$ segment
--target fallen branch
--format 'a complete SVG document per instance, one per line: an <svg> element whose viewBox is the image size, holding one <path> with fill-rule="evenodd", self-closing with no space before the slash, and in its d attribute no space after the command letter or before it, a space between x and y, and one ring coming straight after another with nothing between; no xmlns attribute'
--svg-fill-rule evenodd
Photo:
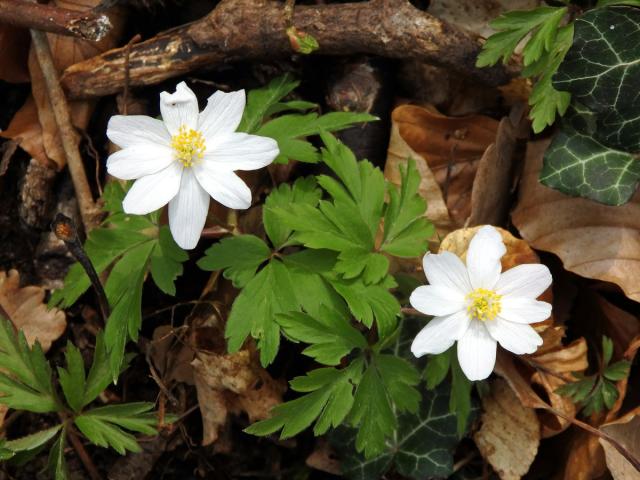
<svg viewBox="0 0 640 480"><path fill-rule="evenodd" d="M71 66L63 73L62 82L72 98L82 98L112 94L122 91L125 81L125 67L128 57L129 81L131 86L151 85L205 67L210 67L238 60L267 59L290 56L293 52L286 32L287 20L283 4L270 0L222 0L212 12L201 20L175 29L130 47L119 48ZM330 55L344 55L363 53L392 58L415 59L454 70L489 85L505 84L516 72L517 68L499 66L481 69L474 66L482 44L477 38L414 7L406 0L371 0L367 2L310 6L297 6L294 11L292 22L296 29L312 36L319 42L320 48L314 53Z"/></svg>
<svg viewBox="0 0 640 480"><path fill-rule="evenodd" d="M0 0L0 23L6 23L11 25L64 35L77 37L92 41L99 41L111 30L111 24L107 15L90 12L83 12L42 4L34 3L24 0Z"/></svg>
<svg viewBox="0 0 640 480"><path fill-rule="evenodd" d="M45 32L30 30L33 48L44 78L48 96L60 134L61 141L77 199L82 220L87 233L99 223L100 210L95 205L84 167L82 157L79 150L77 134L72 124L67 100L60 85L57 72L53 61L49 43Z"/></svg>

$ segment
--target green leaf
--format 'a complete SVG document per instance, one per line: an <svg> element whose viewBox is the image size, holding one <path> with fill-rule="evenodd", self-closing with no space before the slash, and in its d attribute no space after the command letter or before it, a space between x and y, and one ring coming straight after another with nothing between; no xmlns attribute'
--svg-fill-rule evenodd
<svg viewBox="0 0 640 480"><path fill-rule="evenodd" d="M310 142L300 139L319 134L324 131L330 132L337 131L350 127L358 123L378 120L374 116L364 113L338 112L332 112L320 116L316 113L298 114L292 114L284 115L269 121L257 130L256 134L273 138L279 143L280 155L276 158L275 163L286 163L290 159L311 163L315 163L320 160L320 156L316 148Z"/></svg>
<svg viewBox="0 0 640 480"><path fill-rule="evenodd" d="M399 257L414 257L422 255L426 252L429 238L435 233L434 225L423 216L426 211L426 203L419 193L420 176L417 170L414 159L410 159L405 169L400 165L401 179L400 192L391 186L389 190L390 200L384 216L384 236L381 250Z"/></svg>
<svg viewBox="0 0 640 480"><path fill-rule="evenodd" d="M271 80L269 84L261 88L251 90L248 94L246 104L241 122L237 130L241 132L254 133L260 126L265 117L278 111L273 108L278 105L281 100L299 85L299 81L295 80L291 75L286 74Z"/></svg>
<svg viewBox="0 0 640 480"><path fill-rule="evenodd" d="M451 393L449 407L449 411L455 414L457 419L457 432L460 437L467 431L472 410L472 406L471 393L473 384L467 378L460 366L456 355L451 354L451 370L452 376Z"/></svg>
<svg viewBox="0 0 640 480"><path fill-rule="evenodd" d="M281 184L275 189L271 193L266 199L263 211L263 222L265 230L274 247L278 249L285 245L292 232L291 228L285 226L274 212L273 209L286 209L293 205L307 205L315 208L320 200L322 193L317 187L317 183L313 176L307 177L299 177L291 186L285 183Z"/></svg>
<svg viewBox="0 0 640 480"><path fill-rule="evenodd" d="M38 341L30 348L22 331L16 333L11 322L0 317L0 364L2 368L0 372L0 403L17 410L26 410L39 413L57 411L60 407L54 391L51 379L52 372Z"/></svg>
<svg viewBox="0 0 640 480"><path fill-rule="evenodd" d="M49 461L48 459L49 469L53 475L54 480L67 480L69 477L66 461L64 455L65 439L66 435L64 429L63 431L54 443L49 453Z"/></svg>
<svg viewBox="0 0 640 480"><path fill-rule="evenodd" d="M225 335L228 340L228 347L230 352L235 352L239 350L249 334L257 340L261 363L266 366L272 362L276 355L279 347L280 335L279 327L275 320L276 314L299 310L298 302L293 294L293 287L289 273L285 265L278 260L274 260L262 269L245 287L236 299L227 322Z"/></svg>
<svg viewBox="0 0 640 480"><path fill-rule="evenodd" d="M602 352L603 358L602 362L603 366L607 366L612 358L613 352L613 341L609 337L603 336L602 339Z"/></svg>
<svg viewBox="0 0 640 480"><path fill-rule="evenodd" d="M154 404L141 402L117 405L110 405L93 409L83 413L75 418L74 422L78 428L92 443L105 448L112 448L122 455L128 451L137 452L141 450L135 439L135 437L125 430L150 435L157 435L156 427L157 419L152 410Z"/></svg>
<svg viewBox="0 0 640 480"><path fill-rule="evenodd" d="M175 295L176 291L175 285L175 281L178 276L182 275L183 271L182 263L189 259L188 254L177 245L167 226L162 226L159 230L158 240L151 255L150 271L154 282L162 291L169 295Z"/></svg>
<svg viewBox="0 0 640 480"><path fill-rule="evenodd" d="M536 30L523 51L524 62L525 66L537 61L544 50L549 50L552 46L559 23L567 11L567 7L541 7L536 9L527 11L511 11L503 14L491 22L489 26L499 31L488 38L476 62L476 67L493 66L500 60L504 63L509 59L518 45L530 31Z"/></svg>
<svg viewBox="0 0 640 480"><path fill-rule="evenodd" d="M594 134L598 141L608 147L627 152L640 152L640 99L636 93L640 82L640 10L626 6L614 6L591 10L575 20L574 25L575 31L573 44L567 53L553 80L554 87L571 93L574 98L596 114L597 124Z"/></svg>
<svg viewBox="0 0 640 480"><path fill-rule="evenodd" d="M640 175L640 162L630 154L608 148L588 135L566 128L557 133L545 154L543 167L540 176L540 182L569 195L585 197L609 205L620 205L629 200L635 191Z"/></svg>
<svg viewBox="0 0 640 480"><path fill-rule="evenodd" d="M612 364L605 369L603 376L609 380L614 381L618 381L622 380L628 376L631 365L629 361L623 360Z"/></svg>
<svg viewBox="0 0 640 480"><path fill-rule="evenodd" d="M96 338L96 343L93 357L93 361L86 380L82 403L82 407L86 406L94 400L112 383L113 377L111 374L111 370L107 348L105 344L103 332L99 332ZM127 360L122 365L122 372L127 366Z"/></svg>
<svg viewBox="0 0 640 480"><path fill-rule="evenodd" d="M85 370L83 357L78 349L68 341L65 353L67 368L58 367L59 381L68 405L76 412L80 411L84 405L83 401L85 392Z"/></svg>
<svg viewBox="0 0 640 480"><path fill-rule="evenodd" d="M271 255L271 250L261 239L253 235L240 235L225 238L205 251L205 256L198 261L198 265L201 269L211 271L224 269L224 277L232 281L236 288L244 288L250 280L254 278L260 265L269 259Z"/></svg>
<svg viewBox="0 0 640 480"><path fill-rule="evenodd" d="M61 429L63 425L59 425L13 440L9 440L4 443L3 447L13 452L18 452L34 450L39 448L49 442Z"/></svg>
<svg viewBox="0 0 640 480"><path fill-rule="evenodd" d="M640 0L598 0L596 7L603 7L611 5L623 5L636 6L640 6Z"/></svg>
<svg viewBox="0 0 640 480"><path fill-rule="evenodd" d="M336 427L342 423L349 412L354 402L353 391L353 383L357 383L362 372L363 364L362 359L356 359L348 366L340 371L334 368L323 368L311 371L306 376L294 378L290 383L293 390L308 393L298 398L281 404L273 408L271 418L255 423L244 431L254 435L264 436L282 429L280 438L285 439L296 435L308 427L315 421L314 435L323 435L331 426Z"/></svg>
<svg viewBox="0 0 640 480"><path fill-rule="evenodd" d="M419 401L419 393L413 388L419 381L419 374L408 362L392 355L383 354L374 356L371 363L366 370L356 390L353 407L349 417L349 422L358 429L355 445L357 450L364 453L367 458L378 455L384 451L387 439L392 436L397 426L396 411L416 411Z"/></svg>
<svg viewBox="0 0 640 480"><path fill-rule="evenodd" d="M424 372L424 376L427 384L427 389L432 390L442 383L446 377L449 371L451 363L451 356L454 352L451 348L440 354L429 356L427 366Z"/></svg>
<svg viewBox="0 0 640 480"><path fill-rule="evenodd" d="M348 480L371 480L383 478L393 464L400 475L417 480L428 478L445 478L453 472L453 454L459 441L456 431L456 416L448 410L449 396L449 384L443 384L434 391L423 391L421 405L417 414L401 414L398 419L398 427L395 434L387 440L386 448L381 454L368 459L357 453L353 447L355 431L348 432L340 431L330 437L331 442L336 450L342 454L342 473Z"/></svg>
<svg viewBox="0 0 640 480"><path fill-rule="evenodd" d="M607 409L610 410L614 405L619 395L618 391L614 384L604 379L601 385L601 392L604 403Z"/></svg>
<svg viewBox="0 0 640 480"><path fill-rule="evenodd" d="M355 348L363 349L367 348L367 342L360 332L351 325L348 318L344 314L321 305L321 315L316 318L301 312L291 312L287 314L281 314L276 317L279 324L290 339L311 344L302 353L311 357L320 363L326 365L338 365L343 357L350 353Z"/></svg>

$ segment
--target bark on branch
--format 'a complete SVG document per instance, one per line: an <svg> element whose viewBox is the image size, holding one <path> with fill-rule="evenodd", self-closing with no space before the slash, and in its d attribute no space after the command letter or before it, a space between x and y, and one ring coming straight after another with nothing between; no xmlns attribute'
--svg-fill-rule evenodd
<svg viewBox="0 0 640 480"><path fill-rule="evenodd" d="M111 23L106 15L92 12L81 12L53 6L35 3L28 0L0 0L0 23L5 23L17 26L64 35L73 36L92 41L99 41L111 30Z"/></svg>
<svg viewBox="0 0 640 480"><path fill-rule="evenodd" d="M371 0L367 2L296 7L291 22L297 29L315 37L321 47L314 53L330 55L365 53L391 58L411 58L451 69L490 85L505 84L516 72L517 68L499 66L482 69L475 68L475 61L481 47L479 39L432 16L415 8L406 0ZM285 29L290 25L282 3L269 0L222 0L210 14L198 21L161 34L144 42L131 46L129 54L129 81L132 86L151 85L205 66L209 67L242 59L271 59L293 54ZM122 91L125 81L126 48L118 48L69 67L61 79L71 97L78 98L107 95Z"/></svg>

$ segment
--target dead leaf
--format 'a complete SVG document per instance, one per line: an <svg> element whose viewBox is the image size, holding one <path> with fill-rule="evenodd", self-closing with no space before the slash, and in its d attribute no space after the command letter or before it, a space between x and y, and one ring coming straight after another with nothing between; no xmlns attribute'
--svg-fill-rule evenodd
<svg viewBox="0 0 640 480"><path fill-rule="evenodd" d="M636 459L640 459L640 415L637 409L613 422L601 426L600 429L616 440ZM608 442L601 438L600 442L604 450L607 466L612 475L615 480L638 480L640 477L640 472L626 459Z"/></svg>
<svg viewBox="0 0 640 480"><path fill-rule="evenodd" d="M603 450L599 442L599 437L579 429L575 429L569 443L568 454L566 458L563 475L563 480L592 480L600 477L606 473L606 465Z"/></svg>
<svg viewBox="0 0 640 480"><path fill-rule="evenodd" d="M482 425L480 429L474 436L475 442L482 455L492 466L502 480L519 480L529 469L536 456L540 440L540 426L534 409L522 405L519 399L504 380L498 379L492 382L490 394L482 398L483 410L481 421Z"/></svg>
<svg viewBox="0 0 640 480"><path fill-rule="evenodd" d="M331 446L329 442L322 438L318 438L314 450L306 459L306 465L312 468L338 476L342 475L340 462L337 454Z"/></svg>
<svg viewBox="0 0 640 480"><path fill-rule="evenodd" d="M544 152L548 145L548 141L536 141L528 144L524 170L520 185L519 200L511 218L521 234L534 248L554 253L562 260L564 268L584 277L602 280L617 284L629 298L640 302L640 205L640 189L630 202L621 206L607 206L586 199L570 197L540 184L538 178Z"/></svg>
<svg viewBox="0 0 640 480"><path fill-rule="evenodd" d="M58 129L48 97L43 77L32 48L29 54L28 64L32 86L32 95L21 109L17 112L9 126L2 136L18 141L21 147L42 164L47 165L53 162L59 170L64 167L66 160L58 133ZM112 9L107 12L113 27L100 42L91 42L73 37L51 34L47 34L54 62L59 72L73 64L99 54L117 45L122 31L123 22L117 10ZM83 101L71 101L69 105L72 122L78 129L83 130L87 127L95 102ZM58 0L54 3L60 7L80 11L85 11L100 4L100 0ZM34 102L37 110L37 119L33 114L33 108L30 102Z"/></svg>
<svg viewBox="0 0 640 480"><path fill-rule="evenodd" d="M480 159L489 145L495 141L499 122L486 116L476 115L461 117L447 117L430 108L425 108L412 105L401 105L392 112L392 121L397 130L396 142L390 144L385 173L388 179L394 183L399 184L398 166L407 161L407 151L415 158L423 180L420 191L422 196L427 200L428 208L427 214L442 234L463 225L470 214L472 185ZM448 215L445 215L442 206L443 202L446 206ZM434 179L437 185L432 184Z"/></svg>
<svg viewBox="0 0 640 480"><path fill-rule="evenodd" d="M223 354L199 352L193 362L195 383L203 419L203 445L208 445L216 441L219 435L219 430L226 424L229 414L247 413L250 422L268 418L273 407L281 403L285 388L282 383L276 381L260 366L256 356L246 349L232 354Z"/></svg>
<svg viewBox="0 0 640 480"><path fill-rule="evenodd" d="M11 270L7 273L0 270L0 310L12 322L16 329L23 332L27 341L31 346L37 340L40 344L44 352L48 351L53 341L57 340L63 333L66 328L66 317L64 312L55 308L49 309L44 302L45 290L37 286L30 286L20 287L20 276L18 270ZM8 409L4 405L0 405L0 427Z"/></svg>

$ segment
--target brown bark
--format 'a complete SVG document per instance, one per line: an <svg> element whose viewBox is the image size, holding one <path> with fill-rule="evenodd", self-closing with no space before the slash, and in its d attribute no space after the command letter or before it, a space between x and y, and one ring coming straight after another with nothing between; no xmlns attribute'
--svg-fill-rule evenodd
<svg viewBox="0 0 640 480"><path fill-rule="evenodd" d="M413 58L454 70L490 85L505 84L516 71L515 66L477 69L474 63L481 47L480 40L414 7L406 0L372 0L368 2L295 7L291 22L298 30L314 36L321 46L316 54L339 55L363 53L392 58ZM178 28L132 46L129 53L129 81L131 86L150 85L207 66L212 66L241 59L270 59L287 56L293 53L285 30L289 25L283 4L270 0L223 0L210 14L199 21ZM126 48L118 48L70 67L64 73L62 81L70 96L76 98L106 95L122 91L125 81Z"/></svg>
<svg viewBox="0 0 640 480"><path fill-rule="evenodd" d="M20 27L29 28L64 35L73 36L93 41L98 41L104 37L112 27L107 15L90 12L80 12L63 8L35 3L27 0L0 0L0 23L5 23Z"/></svg>

